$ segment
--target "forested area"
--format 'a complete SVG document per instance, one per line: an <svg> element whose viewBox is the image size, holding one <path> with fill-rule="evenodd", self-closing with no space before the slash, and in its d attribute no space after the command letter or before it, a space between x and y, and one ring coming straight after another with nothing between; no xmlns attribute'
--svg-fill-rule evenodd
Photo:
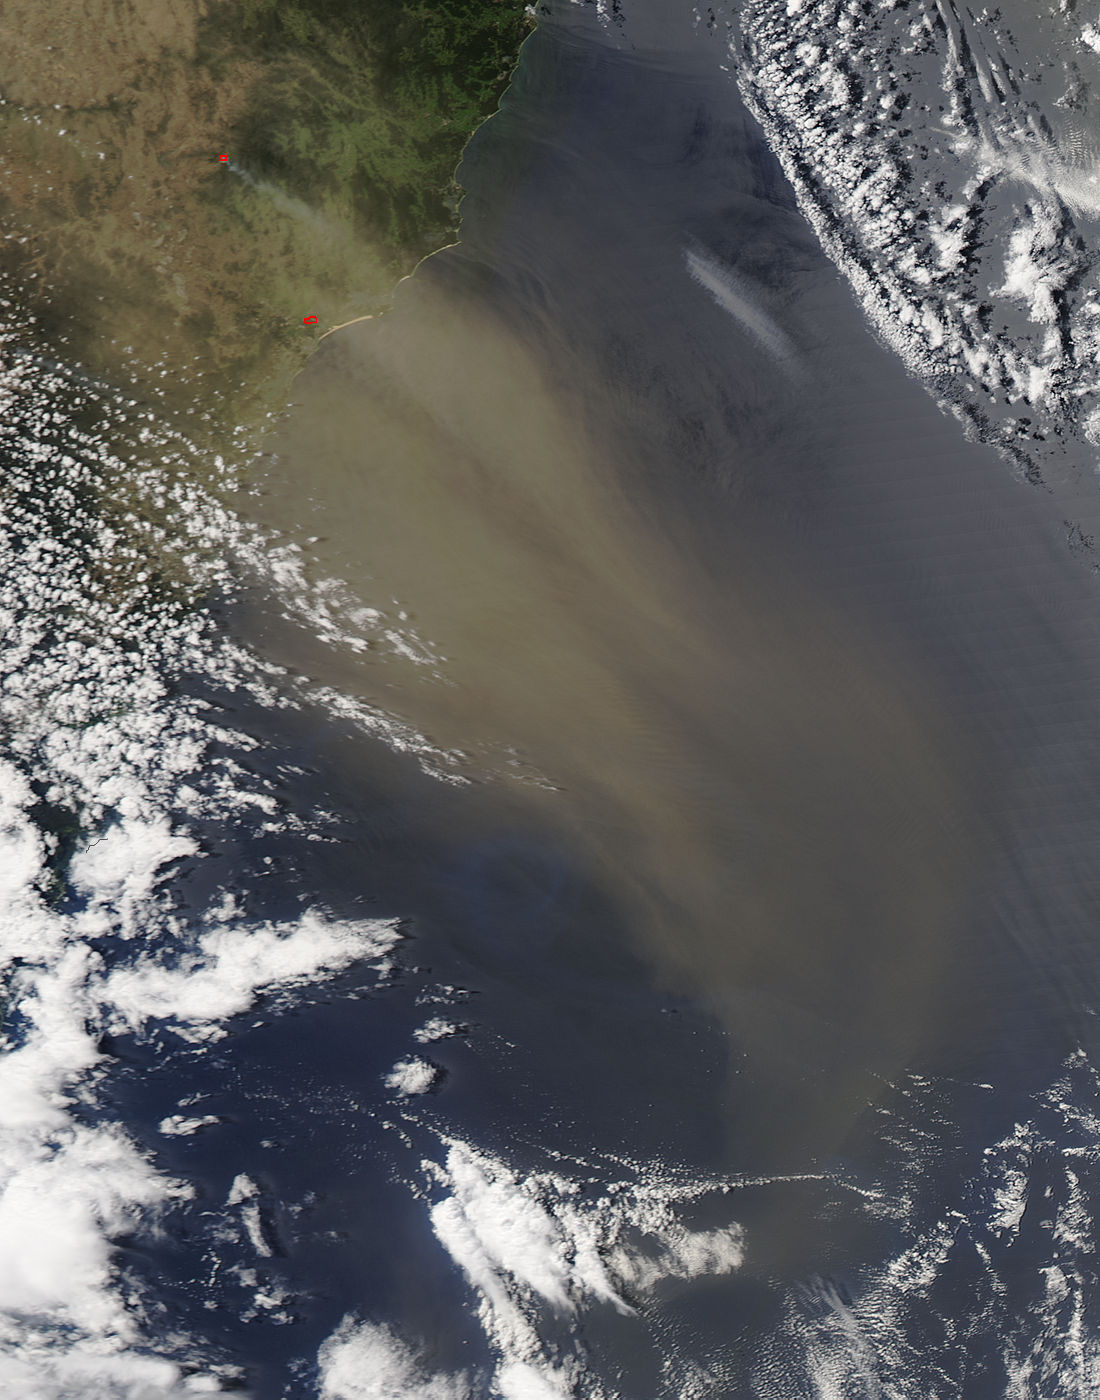
<svg viewBox="0 0 1100 1400"><path fill-rule="evenodd" d="M460 193L453 176L465 142L498 105L532 20L522 0L66 0L44 10L39 0L8 0L0 9L0 51L19 55L0 76L0 137L7 162L0 197L0 281L11 304L19 306L23 341L187 417L189 433L201 422L233 422L279 402L318 335L336 324L384 309L397 280L426 254L455 239Z"/></svg>
<svg viewBox="0 0 1100 1400"><path fill-rule="evenodd" d="M379 238L401 259L444 241L456 223L453 172L469 134L496 108L532 20L517 0L241 0L212 12L204 38L214 59L220 46L244 42L265 70L238 125L236 147L241 160L305 200L328 204L351 216L360 233Z"/></svg>

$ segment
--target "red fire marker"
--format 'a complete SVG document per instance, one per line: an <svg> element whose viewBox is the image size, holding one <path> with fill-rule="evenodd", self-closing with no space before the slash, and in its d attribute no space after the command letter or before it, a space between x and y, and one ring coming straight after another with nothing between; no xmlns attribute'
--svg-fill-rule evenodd
<svg viewBox="0 0 1100 1400"><path fill-rule="evenodd" d="M218 154L218 161L223 163L227 163L229 159L228 154Z"/></svg>
<svg viewBox="0 0 1100 1400"><path fill-rule="evenodd" d="M303 324L309 325L318 323L318 316L307 316L303 318Z"/></svg>

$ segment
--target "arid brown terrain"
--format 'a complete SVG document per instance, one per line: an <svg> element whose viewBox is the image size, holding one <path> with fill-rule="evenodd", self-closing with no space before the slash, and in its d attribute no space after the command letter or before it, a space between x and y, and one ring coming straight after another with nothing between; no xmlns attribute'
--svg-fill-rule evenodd
<svg viewBox="0 0 1100 1400"><path fill-rule="evenodd" d="M247 0L9 0L0 11L0 270L15 332L22 341L175 411L243 415L278 396L324 329L383 306L395 280L423 254L453 238L457 192L449 177L466 136L495 105L527 22L518 6L461 4L474 15L482 64L465 90L455 86L453 40L429 13L390 3L280 5Z"/></svg>

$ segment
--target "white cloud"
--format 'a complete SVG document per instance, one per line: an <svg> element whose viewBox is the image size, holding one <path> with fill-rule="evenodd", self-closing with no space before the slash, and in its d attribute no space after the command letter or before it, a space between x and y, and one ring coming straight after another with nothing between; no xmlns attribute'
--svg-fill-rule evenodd
<svg viewBox="0 0 1100 1400"><path fill-rule="evenodd" d="M189 1026L217 1027L218 1023L247 1009L261 992L298 985L332 975L363 959L378 959L393 948L399 938L394 922L378 921L339 922L318 911L307 911L297 921L251 927L216 927L198 937L195 948L171 965L149 956L110 972L103 980L100 995L122 1024L136 1030L153 1017Z"/></svg>
<svg viewBox="0 0 1100 1400"><path fill-rule="evenodd" d="M457 1035L462 1029L458 1024L445 1018L436 1016L429 1019L424 1025L413 1032L413 1039L422 1045Z"/></svg>
<svg viewBox="0 0 1100 1400"><path fill-rule="evenodd" d="M247 1174L241 1173L234 1178L227 1197L226 1204L230 1206L237 1205L254 1199L260 1195L260 1188Z"/></svg>
<svg viewBox="0 0 1100 1400"><path fill-rule="evenodd" d="M321 1346L318 1355L320 1385L319 1400L465 1400L471 1393L467 1378L462 1374L427 1374L413 1351L387 1328L346 1317L336 1331Z"/></svg>
<svg viewBox="0 0 1100 1400"><path fill-rule="evenodd" d="M656 1238L657 1249L646 1255L618 1247L609 1256L609 1264L616 1275L633 1289L646 1292L665 1278L690 1279L705 1276L722 1276L740 1268L744 1259L744 1233L737 1224L708 1231L692 1231L675 1222L669 1222Z"/></svg>
<svg viewBox="0 0 1100 1400"><path fill-rule="evenodd" d="M1027 305L1032 321L1043 324L1053 324L1059 313L1054 300L1078 271L1078 260L1063 249L1058 216L1053 208L1033 211L1011 235L1005 260L1005 279L1000 294L1022 301Z"/></svg>
<svg viewBox="0 0 1100 1400"><path fill-rule="evenodd" d="M416 1057L408 1057L397 1062L384 1079L386 1086L396 1091L399 1097L406 1097L419 1095L429 1092L437 1082L440 1072L438 1068L422 1058Z"/></svg>
<svg viewBox="0 0 1100 1400"><path fill-rule="evenodd" d="M42 867L45 853L42 839L36 827L26 818L26 810L35 800L27 779L10 763L0 759L0 910L12 914L25 908L33 899L34 886Z"/></svg>
<svg viewBox="0 0 1100 1400"><path fill-rule="evenodd" d="M0 1395L20 1400L192 1400L195 1395L223 1391L219 1379L210 1372L185 1374L179 1365L164 1359L77 1340L65 1351L28 1341L23 1330L0 1326Z"/></svg>
<svg viewBox="0 0 1100 1400"><path fill-rule="evenodd" d="M0 971L7 971L5 1025L9 1039L0 1058L0 1393L26 1400L151 1400L217 1391L222 1383L209 1370L186 1375L175 1361L152 1354L143 1333L140 1295L117 1277L113 1240L121 1233L146 1233L187 1188L163 1175L118 1124L79 1125L67 1113L75 1094L88 1094L87 1073L103 1063L96 1042L106 1025L140 1031L152 1016L215 1030L220 1019L247 1008L260 990L287 989L384 953L398 938L390 924L341 923L311 912L291 923L250 925L241 909L211 911L211 923L193 930L165 915L156 894L169 862L199 851L169 812L172 791L203 757L202 725L172 712L159 687L138 677L131 698L145 705L119 723L75 723L88 709L124 700L124 678L108 693L75 698L60 662L37 691L32 651L19 652L13 623L0 644L1 711L19 741L30 742L40 702L75 722L44 734L35 764L53 802L94 823L105 798L116 805L115 819L75 855L66 874L85 907L63 914L47 902L55 840L42 834L30 815L38 796L14 762L0 758ZM107 971L89 939L120 935L139 945L133 963ZM146 952L168 936L184 951L168 966ZM72 651L75 684L100 663L78 647ZM251 795L228 783L220 790L228 811L238 812ZM189 1132L209 1120L176 1116L163 1124L164 1131ZM257 1207L255 1222L242 1222L262 1254L266 1245ZM187 800L210 816L208 801L190 786Z"/></svg>
<svg viewBox="0 0 1100 1400"><path fill-rule="evenodd" d="M157 1128L163 1136L191 1136L206 1127L215 1125L222 1121L217 1115L205 1115L197 1117L190 1117L179 1114L175 1114L162 1119Z"/></svg>
<svg viewBox="0 0 1100 1400"><path fill-rule="evenodd" d="M54 1151L28 1151L23 1161L7 1173L0 1199L0 1309L30 1314L55 1313L88 1332L127 1334L129 1327L119 1301L107 1286L111 1277L109 1237L138 1224L144 1215L179 1195L180 1188L161 1176L117 1126L72 1128Z"/></svg>
<svg viewBox="0 0 1100 1400"><path fill-rule="evenodd" d="M509 1361L499 1368L495 1377L495 1387L502 1400L567 1400L574 1394L574 1388L568 1376L555 1370L552 1366L537 1366L517 1361Z"/></svg>
<svg viewBox="0 0 1100 1400"><path fill-rule="evenodd" d="M11 1000L7 1010L8 1018L17 1015L23 1020L22 1042L0 1057L0 1130L13 1134L42 1133L58 1129L66 1120L65 1109L69 1101L64 1089L100 1059L88 1023L91 1007L86 984L90 973L99 966L100 958L82 944L62 945L51 968L29 967L10 977Z"/></svg>
<svg viewBox="0 0 1100 1400"><path fill-rule="evenodd" d="M0 498L0 937L4 1042L0 1043L0 1395L27 1400L159 1400L217 1391L221 1374L154 1354L136 1282L119 1277L115 1238L149 1231L187 1188L167 1178L117 1124L81 1125L70 1112L75 1099L92 1103L108 1063L96 1048L105 1028L140 1032L152 1017L166 1020L184 1034L215 1035L221 1020L247 1008L261 991L292 989L392 948L397 932L383 923L339 923L315 912L283 925L250 921L241 908L188 923L160 894L172 861L202 856L192 832L198 820L236 822L258 809L268 830L296 823L277 803L270 783L241 762L257 741L218 726L213 708L174 687L181 673L278 707L298 702L271 680L282 674L218 636L201 608L168 601L151 582L163 566L201 591L231 583L224 550L246 540L261 576L265 542L258 531L245 531L193 478L212 465L177 432L163 432L141 408L151 459L138 470L66 413L75 375L18 350L0 366L0 429L5 461ZM105 969L100 940L129 940L133 961ZM92 395L119 424L134 409L97 384ZM173 1114L161 1129L178 1137L212 1120ZM0 347L25 333L25 325L9 324L0 301ZM189 1339L172 1334L165 1344L175 1357L188 1353ZM118 506L109 525L104 500ZM66 891L76 908L53 899Z"/></svg>
<svg viewBox="0 0 1100 1400"><path fill-rule="evenodd" d="M544 1324L594 1305L608 1305L627 1317L635 1314L623 1291L644 1295L665 1279L724 1275L741 1266L744 1251L743 1232L737 1224L696 1231L683 1224L677 1208L726 1187L723 1181L663 1181L659 1169L651 1169L645 1181L613 1184L600 1196L581 1191L579 1183L556 1173L522 1176L492 1156L450 1139L444 1165L424 1164L445 1195L430 1208L433 1230L476 1294L480 1321L500 1360L495 1385L502 1400L555 1400L574 1394L580 1381L556 1359L554 1349L543 1340Z"/></svg>
<svg viewBox="0 0 1100 1400"><path fill-rule="evenodd" d="M165 878L165 866L178 858L197 853L198 847L192 838L174 833L167 816L162 814L154 818L129 818L107 828L86 847L74 854L69 867L70 880L77 891L90 896L93 906L112 905L124 922L126 932L132 936L136 931L127 915L150 894L156 884Z"/></svg>
<svg viewBox="0 0 1100 1400"><path fill-rule="evenodd" d="M1042 75L1063 70L1067 43L1077 36L1059 20L1029 31L1026 51L1005 13L940 5L936 23L900 4L882 3L870 10L853 0L812 0L790 8L783 0L742 0L731 51L742 96L760 124L824 250L847 278L879 335L950 410L1011 458L1016 471L1041 470L1039 441L1074 430L1073 403L1099 392L1100 331L1091 304L1095 291L1086 225L1100 210L1100 154L1089 122L1076 128L1064 88ZM864 79L843 84L832 80L840 70ZM721 281L711 278L712 295L722 293Z"/></svg>

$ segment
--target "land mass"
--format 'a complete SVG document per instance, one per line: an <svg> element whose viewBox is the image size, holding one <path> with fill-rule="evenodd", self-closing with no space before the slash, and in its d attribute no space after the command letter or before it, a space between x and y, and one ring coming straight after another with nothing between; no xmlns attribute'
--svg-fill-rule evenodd
<svg viewBox="0 0 1100 1400"><path fill-rule="evenodd" d="M73 0L45 8L35 0L9 0L0 18L0 136L4 151L0 219L0 277L20 339L173 412L224 424L278 400L318 336L332 326L383 309L395 282L426 254L454 240L460 195L453 173L467 138L497 106L532 21L520 0Z"/></svg>

